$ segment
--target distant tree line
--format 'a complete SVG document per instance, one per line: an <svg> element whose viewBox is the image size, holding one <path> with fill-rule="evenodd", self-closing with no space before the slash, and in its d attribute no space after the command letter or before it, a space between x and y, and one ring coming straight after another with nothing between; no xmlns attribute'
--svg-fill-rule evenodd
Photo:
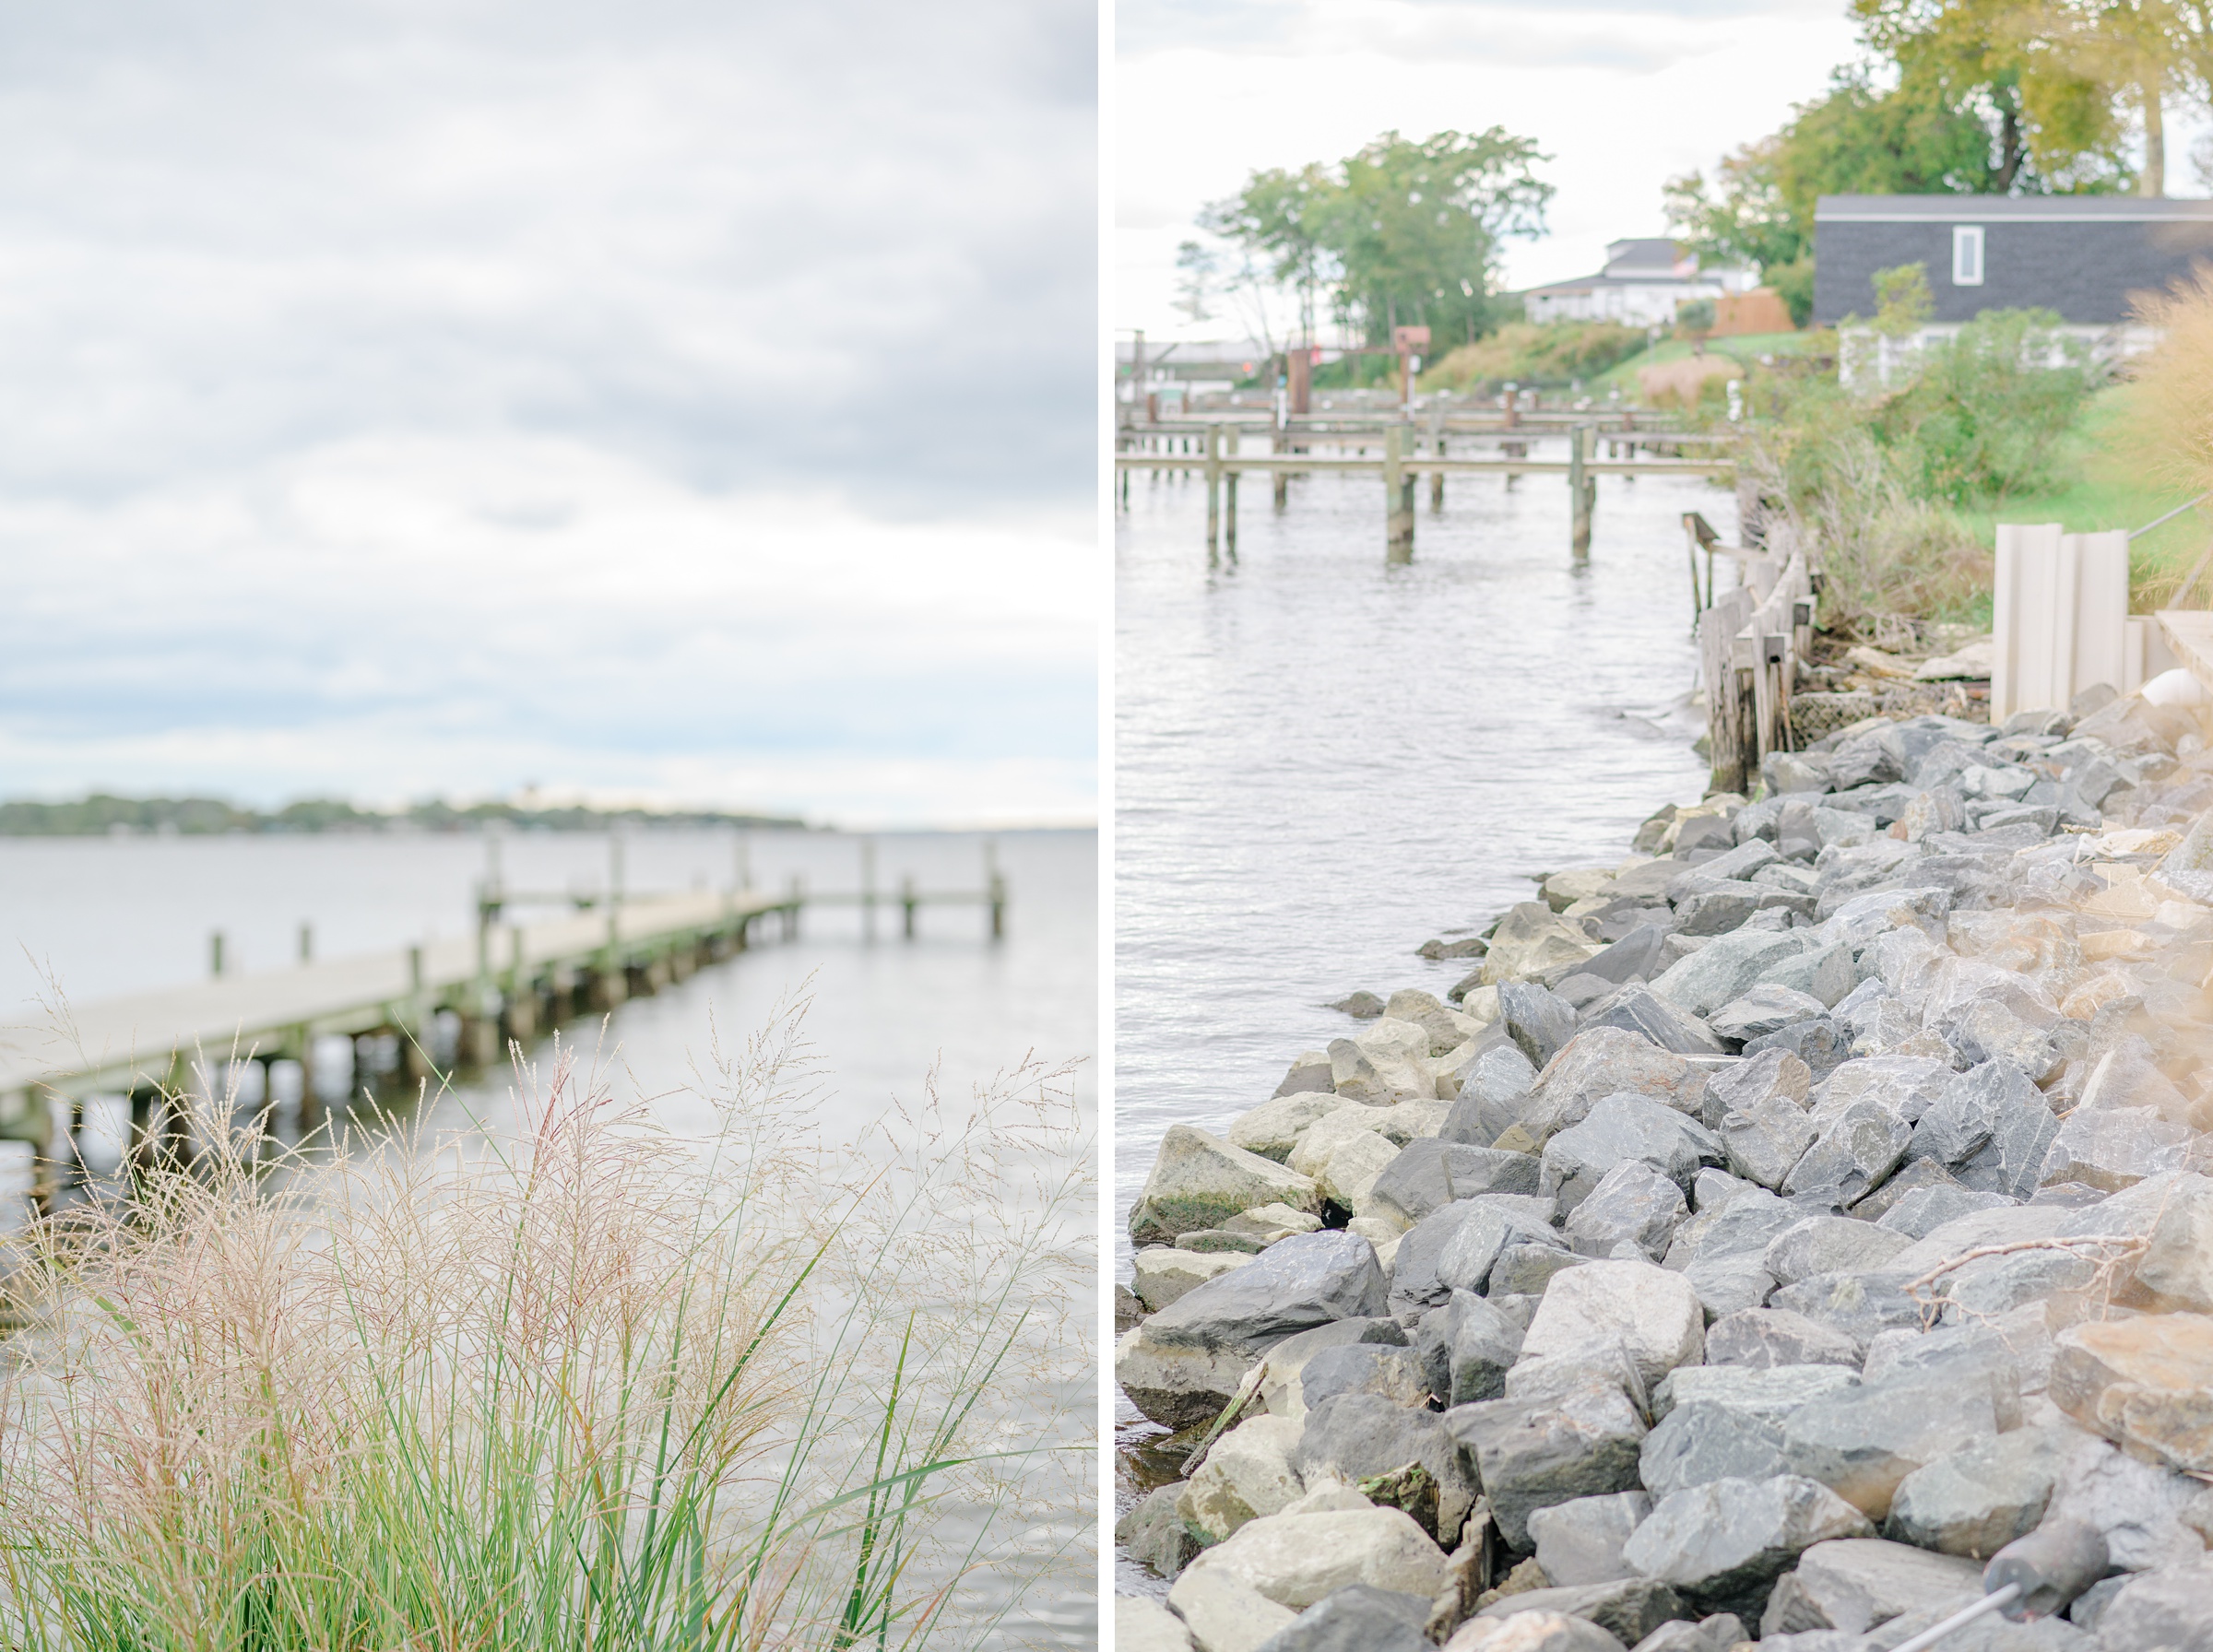
<svg viewBox="0 0 2213 1652"><path fill-rule="evenodd" d="M210 797L133 798L95 793L78 801L53 803L28 800L0 801L0 836L72 836L130 833L207 834L475 831L497 821L517 830L603 832L619 825L804 829L800 819L704 810L601 810L576 806L531 808L503 801L460 807L436 799L390 812L365 809L341 799L306 798L268 812Z"/></svg>

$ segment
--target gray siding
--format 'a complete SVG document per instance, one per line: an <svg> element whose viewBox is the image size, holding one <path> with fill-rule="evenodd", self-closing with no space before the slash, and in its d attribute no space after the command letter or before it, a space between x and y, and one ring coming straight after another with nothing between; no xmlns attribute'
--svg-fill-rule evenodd
<svg viewBox="0 0 2213 1652"><path fill-rule="evenodd" d="M1926 264L1937 323L1966 322L1983 310L2037 307L2056 311L2067 323L2107 325L2130 319L2130 299L2136 292L2163 289L2197 262L2213 262L2213 220L2035 222L1977 218L1972 197L1961 197L1956 216L1916 221L1817 221L1814 319L1830 325L1851 315L1870 319L1876 309L1871 277L1877 270L1916 262ZM1984 224L1985 280L1980 287L1955 287L1951 281L1953 225Z"/></svg>

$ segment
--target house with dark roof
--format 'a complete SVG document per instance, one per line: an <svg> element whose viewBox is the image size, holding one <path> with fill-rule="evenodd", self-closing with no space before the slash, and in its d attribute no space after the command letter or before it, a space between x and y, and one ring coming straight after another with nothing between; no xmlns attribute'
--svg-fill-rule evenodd
<svg viewBox="0 0 2213 1652"><path fill-rule="evenodd" d="M1733 266L1703 266L1698 254L1685 252L1666 238L1633 238L1609 242L1605 265L1597 275L1529 289L1522 294L1526 319L1533 324L1556 321L1615 321L1634 325L1674 324L1679 304L1702 300L1710 301L1750 290L1757 280L1752 270Z"/></svg>
<svg viewBox="0 0 2213 1652"><path fill-rule="evenodd" d="M1933 302L1932 331L1951 332L1985 310L2037 307L2050 310L2102 353L2128 354L2149 345L2131 317L2135 295L2166 289L2199 263L2213 263L2213 201L2078 195L2020 197L1939 194L1935 195L1824 195L1816 209L1814 320L1824 325L1873 317L1877 308L1872 277L1880 270L1915 263L1924 265Z"/></svg>

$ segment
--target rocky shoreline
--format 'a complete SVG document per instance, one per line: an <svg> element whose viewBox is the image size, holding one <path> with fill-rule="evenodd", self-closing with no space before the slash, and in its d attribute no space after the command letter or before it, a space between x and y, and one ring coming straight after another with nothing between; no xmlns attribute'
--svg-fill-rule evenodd
<svg viewBox="0 0 2213 1652"><path fill-rule="evenodd" d="M1136 1270L1120 1301L1117 1381L1182 1457L1182 1479L1150 1491L1118 1524L1125 1552L1172 1582L1166 1599L1118 1598L1116 1643L1131 1652L1721 1652L1743 1643L1802 1652L1888 1650L1982 1596L1987 1558L2040 1528L2101 1545L2101 1580L2026 1623L1989 1614L1944 1639L1945 1648L2103 1652L2213 1646L2213 721L2161 684L1990 726L1938 715L1865 719L1763 765L1761 795L1661 809L1617 864L1557 871L1484 937L1422 949L1473 966L1445 999L1417 989L1346 1000L1359 1025L1294 1060L1280 1088L1219 1135L1171 1127L1130 1221Z"/></svg>

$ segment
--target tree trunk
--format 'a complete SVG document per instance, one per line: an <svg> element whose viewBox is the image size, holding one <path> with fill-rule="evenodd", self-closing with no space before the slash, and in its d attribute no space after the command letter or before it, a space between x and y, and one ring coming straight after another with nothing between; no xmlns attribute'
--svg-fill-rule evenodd
<svg viewBox="0 0 2213 1652"><path fill-rule="evenodd" d="M2000 137L2001 163L1994 178L1997 193L2009 194L2024 158L2024 148L2018 111L2007 107L2002 113Z"/></svg>
<svg viewBox="0 0 2213 1652"><path fill-rule="evenodd" d="M2164 192L2164 137L2160 79L2155 75L2143 88L2143 97L2146 143L2145 164L2139 182L2138 195L2148 197L2161 197Z"/></svg>

